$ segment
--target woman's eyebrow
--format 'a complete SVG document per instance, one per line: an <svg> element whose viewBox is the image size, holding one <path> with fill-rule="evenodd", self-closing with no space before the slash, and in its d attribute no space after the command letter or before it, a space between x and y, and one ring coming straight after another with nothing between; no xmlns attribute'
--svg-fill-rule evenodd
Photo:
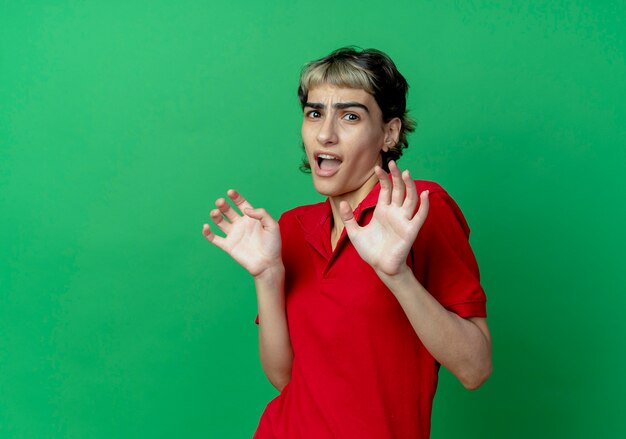
<svg viewBox="0 0 626 439"><path fill-rule="evenodd" d="M307 101L304 105L304 107L309 107L315 109L324 109L325 107L325 105L320 103L308 102Z"/></svg>
<svg viewBox="0 0 626 439"><path fill-rule="evenodd" d="M356 108L361 108L369 114L369 110L367 106L358 102L350 102L342 102L333 104L333 108L338 109L344 109L358 107ZM315 109L323 109L326 107L323 103L310 102L306 102L304 106Z"/></svg>
<svg viewBox="0 0 626 439"><path fill-rule="evenodd" d="M361 108L367 112L369 115L369 110L367 106L361 103L357 102L339 102L341 103L337 103L333 104L333 108L338 109L343 109L352 108L354 107Z"/></svg>

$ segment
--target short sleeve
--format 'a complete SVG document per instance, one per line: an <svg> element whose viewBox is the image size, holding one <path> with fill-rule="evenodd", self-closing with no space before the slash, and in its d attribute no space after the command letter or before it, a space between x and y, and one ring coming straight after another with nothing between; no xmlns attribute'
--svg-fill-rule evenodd
<svg viewBox="0 0 626 439"><path fill-rule="evenodd" d="M437 299L445 308L464 318L471 317L486 317L486 297L480 282L479 268L469 242L469 227L460 209L453 199L442 189L429 193L429 213L412 248L409 261L416 277L431 295Z"/></svg>

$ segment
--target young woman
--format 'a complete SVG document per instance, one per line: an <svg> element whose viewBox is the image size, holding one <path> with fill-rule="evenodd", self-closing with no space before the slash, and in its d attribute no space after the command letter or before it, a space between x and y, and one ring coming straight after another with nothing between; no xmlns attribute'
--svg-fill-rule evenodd
<svg viewBox="0 0 626 439"><path fill-rule="evenodd" d="M226 237L216 236L205 223L202 231L207 240L227 252L254 277L258 304L259 345L262 367L271 382L281 393L267 405L254 438L349 438L396 439L429 437L431 409L440 364L449 369L469 390L479 387L491 374L491 341L486 319L485 295L480 284L478 266L468 242L469 229L458 206L439 184L412 179L408 171L400 172L395 162L408 145L406 134L414 128L406 110L407 83L390 58L380 51L344 48L307 65L302 72L298 92L303 111L302 136L305 152L304 167L310 169L316 190L327 197L326 202L299 207L284 213L277 223L264 209L256 209L234 189L227 192L238 211L221 197L209 216Z"/></svg>

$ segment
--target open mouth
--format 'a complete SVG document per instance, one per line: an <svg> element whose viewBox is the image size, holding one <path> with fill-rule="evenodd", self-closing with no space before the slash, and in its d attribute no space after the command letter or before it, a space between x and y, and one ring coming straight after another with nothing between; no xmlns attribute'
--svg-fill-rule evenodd
<svg viewBox="0 0 626 439"><path fill-rule="evenodd" d="M323 171L330 172L334 171L338 168L341 163L341 160L334 156L329 154L318 154L316 158L317 158L317 164L319 169Z"/></svg>

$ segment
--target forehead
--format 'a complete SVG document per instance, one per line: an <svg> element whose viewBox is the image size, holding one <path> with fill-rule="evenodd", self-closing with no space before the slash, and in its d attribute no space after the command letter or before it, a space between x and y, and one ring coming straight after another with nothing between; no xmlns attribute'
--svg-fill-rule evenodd
<svg viewBox="0 0 626 439"><path fill-rule="evenodd" d="M312 102L325 104L330 103L358 102L367 106L371 111L374 109L380 111L374 97L369 93L363 89L336 86L331 84L321 84L310 88L307 101Z"/></svg>

